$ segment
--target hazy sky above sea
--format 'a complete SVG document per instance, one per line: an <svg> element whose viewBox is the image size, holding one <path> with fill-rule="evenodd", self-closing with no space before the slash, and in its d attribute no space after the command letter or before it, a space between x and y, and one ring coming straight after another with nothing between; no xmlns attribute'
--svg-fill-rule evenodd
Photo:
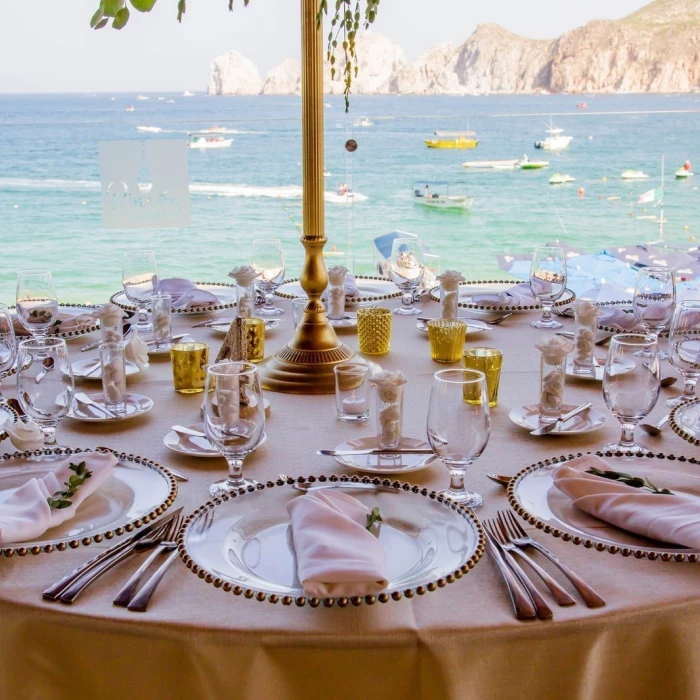
<svg viewBox="0 0 700 700"><path fill-rule="evenodd" d="M99 0L13 0L3 2L0 30L0 92L73 92L202 90L206 87L209 63L218 55L235 48L254 61L262 74L286 58L299 56L299 0L251 0L250 6L244 9L242 0L236 0L234 13L228 13L226 0L189 0L187 14L181 26L175 21L177 0L159 0L149 16L134 12L128 25L120 33L108 27L95 33L88 25ZM461 44L479 24L497 23L516 33L533 38L551 38L594 19L618 19L648 4L646 0L492 0L486 3L475 0L383 0L374 29L402 46L411 60L441 40Z"/></svg>

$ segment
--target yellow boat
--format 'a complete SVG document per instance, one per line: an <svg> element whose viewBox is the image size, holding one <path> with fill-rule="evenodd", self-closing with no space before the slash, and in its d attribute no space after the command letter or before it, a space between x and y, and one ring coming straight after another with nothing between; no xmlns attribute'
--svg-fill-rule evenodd
<svg viewBox="0 0 700 700"><path fill-rule="evenodd" d="M478 144L478 140L473 138L469 138L461 136L450 138L443 138L425 139L425 143L428 148L451 149L464 149L475 148Z"/></svg>

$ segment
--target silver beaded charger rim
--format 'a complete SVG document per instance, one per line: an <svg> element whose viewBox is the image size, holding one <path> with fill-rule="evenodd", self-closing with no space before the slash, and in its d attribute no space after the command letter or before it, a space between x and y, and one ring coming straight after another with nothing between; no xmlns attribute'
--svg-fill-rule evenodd
<svg viewBox="0 0 700 700"><path fill-rule="evenodd" d="M19 414L11 406L6 403L2 403L4 404L0 404L0 411L4 411L12 416L11 426L19 422ZM0 441L1 441L7 438L8 434L6 430L0 430Z"/></svg>
<svg viewBox="0 0 700 700"><path fill-rule="evenodd" d="M535 311L543 309L540 304L524 305L483 304L464 302L459 301L458 306L462 308L474 309L486 312L515 311ZM479 280L463 282L459 284L460 289L471 287L476 287L486 285L500 284L512 286L516 286L519 282L512 280ZM570 289L566 288L560 299L555 302L553 306L558 308L569 305L576 299L576 294ZM440 302L439 287L435 287L429 291L429 296L433 301Z"/></svg>
<svg viewBox="0 0 700 700"><path fill-rule="evenodd" d="M346 297L346 303L359 304L367 302L387 300L402 297L402 292L398 290L383 295L371 294L361 294L358 296ZM394 285L389 279L383 277L373 276L355 276L356 281L379 281ZM274 293L275 296L285 299L295 299L298 295L284 292L277 289ZM284 281L282 285L300 282L300 278L292 278Z"/></svg>
<svg viewBox="0 0 700 700"><path fill-rule="evenodd" d="M235 307L237 302L233 301L228 303L212 305L198 306L190 306L182 308L173 308L171 313L190 315L212 313ZM137 307L133 304L116 301L118 297L124 294L123 290L114 293L110 298L110 302L124 310L132 312L136 311ZM226 283L212 282L193 282L198 287L236 288L236 285ZM210 291L208 288L202 291Z"/></svg>
<svg viewBox="0 0 700 700"><path fill-rule="evenodd" d="M539 470L556 465L586 454L594 454L602 458L609 457L635 457L639 459L654 459L674 461L700 466L700 460L693 457L677 456L670 454L658 453L654 454L650 452L640 455L628 452L597 451L587 453L581 452L551 458L529 465L515 475L510 481L507 488L508 502L515 512L529 524L546 533L576 545L582 545L587 549L641 559L697 563L700 559L700 553L679 549L656 547L636 548L632 546L614 544L594 536L585 537L561 527L553 527L528 511L518 500L517 488L525 477Z"/></svg>
<svg viewBox="0 0 700 700"><path fill-rule="evenodd" d="M678 421L678 414L687 410L691 407L700 405L700 399L696 398L682 403L673 408L670 414L670 426L677 435L688 442L696 446L700 446L700 439L694 437L688 433L686 429L681 426Z"/></svg>
<svg viewBox="0 0 700 700"><path fill-rule="evenodd" d="M435 591L460 579L476 565L485 551L486 541L483 526L472 511L434 491L404 482L376 477L338 475L319 475L315 476L280 479L266 482L240 490L236 493L215 498L202 505L188 516L177 537L178 550L181 558L190 571L201 579L226 593L232 593L245 599L291 606L303 607L308 603L310 607L317 608L321 605L327 608L335 606L342 607L398 601L405 597L409 599ZM384 592L374 595L332 598L318 598L306 596L283 596L254 588L249 588L226 581L195 562L187 549L186 539L189 528L203 515L229 500L273 488L291 486L296 483L307 485L321 483L365 483L394 489L398 492L408 492L426 497L451 509L470 522L477 535L477 542L473 553L458 569L442 578L400 591Z"/></svg>
<svg viewBox="0 0 700 700"><path fill-rule="evenodd" d="M95 319L93 323L87 324L73 331L51 333L47 336L51 338L55 337L67 340L89 334L99 329L100 325L99 320ZM79 311L78 315L84 311L91 312L100 308L99 305L58 303L59 309L73 309ZM17 340L27 340L32 337L28 332L27 335L17 335ZM16 373L17 369L16 365L3 376L10 376ZM16 307L13 306L9 309L16 312Z"/></svg>

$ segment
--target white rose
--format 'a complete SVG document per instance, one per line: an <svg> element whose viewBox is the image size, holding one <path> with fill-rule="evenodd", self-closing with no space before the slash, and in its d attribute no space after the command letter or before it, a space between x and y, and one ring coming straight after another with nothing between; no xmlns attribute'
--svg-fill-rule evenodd
<svg viewBox="0 0 700 700"><path fill-rule="evenodd" d="M573 350L574 346L573 342L561 336L551 335L544 337L540 343L535 346L541 352L546 364L554 365L563 362L567 355Z"/></svg>
<svg viewBox="0 0 700 700"><path fill-rule="evenodd" d="M127 317L127 313L122 309L116 305L110 303L103 306L93 312L93 316L101 321L103 325L111 327L118 326L123 319Z"/></svg>
<svg viewBox="0 0 700 700"><path fill-rule="evenodd" d="M346 273L347 275L348 270L343 266L337 265L339 266L334 266L328 269L328 275L330 283L334 285L340 285L344 284Z"/></svg>
<svg viewBox="0 0 700 700"><path fill-rule="evenodd" d="M445 272L437 276L436 278L440 283L442 287L445 291L456 291L460 283L467 281L460 272L452 270L446 270Z"/></svg>
<svg viewBox="0 0 700 700"><path fill-rule="evenodd" d="M137 331L135 332L128 341L125 347L125 359L134 363L142 371L149 367L148 352L148 346L141 338Z"/></svg>
<svg viewBox="0 0 700 700"><path fill-rule="evenodd" d="M236 267L228 273L228 276L233 278L238 286L249 287L258 276L259 274L252 266L248 265Z"/></svg>
<svg viewBox="0 0 700 700"><path fill-rule="evenodd" d="M589 324L593 322L598 316L600 312L600 307L590 301L581 299L574 302L573 306L576 316L584 323Z"/></svg>

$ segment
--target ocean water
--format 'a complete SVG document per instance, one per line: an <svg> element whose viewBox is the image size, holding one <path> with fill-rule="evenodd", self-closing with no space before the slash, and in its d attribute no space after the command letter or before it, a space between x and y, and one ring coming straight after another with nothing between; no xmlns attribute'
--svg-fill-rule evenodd
<svg viewBox="0 0 700 700"><path fill-rule="evenodd" d="M688 159L697 161L700 184L700 95L413 97L352 97L352 114L344 114L342 98L326 97L326 191L326 231L330 246L352 255L356 273L374 273L373 237L396 230L418 233L445 268L459 269L470 279L505 278L495 259L498 254L528 252L534 245L558 239L592 252L656 239L658 224L636 217L658 213L635 203L640 193L661 185L661 155L666 163L665 204L666 238L690 242L700 227L700 194L693 179L677 182L672 174ZM304 253L298 241L301 225L301 144L299 97L216 97L149 94L149 101L136 101L136 94L98 95L0 95L0 234L1 238L0 301L14 303L16 270L33 266L52 269L61 301L102 302L120 287L123 252L138 248L155 249L161 277L182 276L205 281L224 281L232 266L248 263L252 240L271 236L282 239L289 277L298 277ZM189 152L192 225L183 229L106 230L102 227L97 153L100 140L151 138L187 138L187 133L214 125L226 126L234 139L231 149ZM428 210L412 203L413 184L424 179L460 183L476 200L471 213ZM550 160L549 170L468 173L460 164L465 160L519 158L523 155ZM475 150L428 150L422 141L436 130L466 130L476 130L480 143ZM548 115L574 139L569 149L557 155L534 150L533 142L544 137ZM619 174L629 167L650 173L649 181L624 182ZM348 183L358 195L351 206L334 194L340 182ZM547 181L555 171L576 177L573 185L553 187ZM370 116L373 127L352 127L358 115ZM348 155L343 145L350 136L358 141L358 151ZM161 126L161 134L140 134L138 125ZM575 108L582 98L590 105L586 111ZM128 103L137 107L133 113L124 112Z"/></svg>

